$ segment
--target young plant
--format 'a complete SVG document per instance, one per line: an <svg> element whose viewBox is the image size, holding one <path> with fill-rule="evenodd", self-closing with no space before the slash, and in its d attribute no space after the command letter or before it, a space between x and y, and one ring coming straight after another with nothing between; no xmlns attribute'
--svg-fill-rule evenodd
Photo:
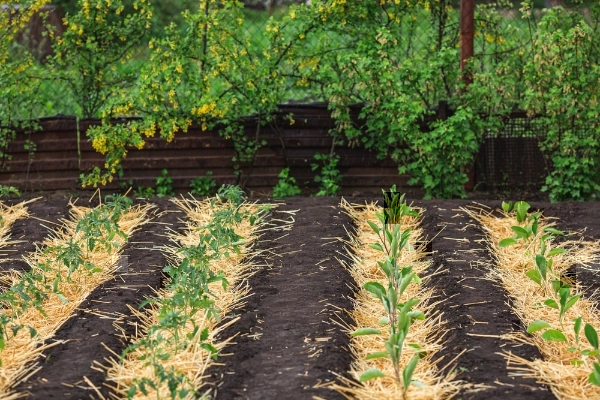
<svg viewBox="0 0 600 400"><path fill-rule="evenodd" d="M301 194L301 190L296 184L295 178L289 176L289 168L284 168L278 175L279 180L277 184L273 189L273 198L282 198L295 196Z"/></svg>
<svg viewBox="0 0 600 400"><path fill-rule="evenodd" d="M213 195L217 186L216 182L212 176L212 171L208 171L204 177L199 177L195 178L190 182L191 194L199 196L208 196Z"/></svg>
<svg viewBox="0 0 600 400"><path fill-rule="evenodd" d="M378 282L367 282L363 288L380 300L386 313L385 317L381 318L380 323L389 327L388 338L385 342L386 351L378 352L369 355L366 359L386 358L390 360L394 369L394 381L403 387L403 396L406 397L406 392L412 381L412 376L418 362L425 354L417 343L405 343L412 322L416 319L421 320L425 318L424 313L413 308L421 301L415 298L403 299L406 290L411 283L421 284L421 280L412 270L412 266L400 266L398 260L401 252L410 247L409 240L411 232L410 228L402 229L401 224L402 217L411 216L415 217L419 214L404 202L404 196L397 193L394 185L389 193L384 191L386 211L377 214L379 224L368 220L369 225L380 241L371 245L374 249L383 253L385 258L377 263L387 280L386 287ZM360 381L366 381L371 379L386 376L380 369L372 368L364 372L360 377ZM380 329L370 327L359 329L352 333L353 336L369 335L382 333ZM403 368L400 363L402 355L407 346L414 351L414 355ZM395 220L391 223L389 216L394 216Z"/></svg>
<svg viewBox="0 0 600 400"><path fill-rule="evenodd" d="M319 170L315 176L314 181L319 184L320 188L316 195L319 196L336 196L340 189L340 185L342 178L338 167L338 163L340 159L339 155L335 154L327 154L317 153L313 156L318 163L311 163L311 170L315 171Z"/></svg>
<svg viewBox="0 0 600 400"><path fill-rule="evenodd" d="M561 248L549 249L549 242L557 235L563 235L563 232L551 227L546 227L539 231L539 212L528 215L530 205L522 200L514 204L503 202L502 207L506 214L514 210L519 225L510 227L515 232L515 236L501 240L498 244L500 248L514 245L521 241L525 242L533 255L535 268L527 271L526 276L540 286L543 291L551 294L542 304L557 311L560 328L554 327L545 320L536 320L527 325L527 331L530 335L541 331L541 338L547 341L564 342L570 341L565 334L564 318L568 310L572 308L580 298L580 294L572 294L570 285L562 280L560 274L552 268L554 256L565 253L565 249ZM583 318L579 315L574 321L575 344L568 351L579 352L581 355L595 357L592 373L588 377L589 382L600 387L600 354L598 350L598 336L595 328L587 322L584 327L584 333L592 349L581 350L580 333ZM584 364L581 360L577 359L571 361L576 365Z"/></svg>
<svg viewBox="0 0 600 400"><path fill-rule="evenodd" d="M161 176L158 177L156 181L156 195L159 197L169 197L174 196L174 193L172 185L173 181L171 177L168 176L168 170L164 168L161 172Z"/></svg>

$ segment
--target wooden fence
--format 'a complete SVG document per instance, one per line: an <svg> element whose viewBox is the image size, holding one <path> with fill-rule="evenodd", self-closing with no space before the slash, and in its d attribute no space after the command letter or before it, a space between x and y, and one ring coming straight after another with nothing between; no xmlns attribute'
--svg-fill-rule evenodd
<svg viewBox="0 0 600 400"><path fill-rule="evenodd" d="M233 158L235 154L232 141L224 139L214 132L202 131L198 125L192 126L187 133L179 133L170 144L159 138L149 138L143 150L131 150L123 164L124 176L108 185L109 190L133 183L133 187L144 186L155 186L156 179L163 169L167 169L176 190L183 191L188 190L192 179L203 176L210 170L218 184L229 183L241 183L255 195L268 195L278 180L277 176L284 167L290 167L290 173L305 193L315 192L317 186L314 182L315 173L310 168L315 152L329 153L332 145L332 138L327 132L336 126L325 104L306 105L282 105L280 112L281 117L272 124L261 128L260 139L268 142L258 152L253 166L242 164L242 175L238 178L234 172ZM100 123L96 120L79 120L80 139L78 139L76 119L69 117L40 119L41 130L32 132L19 132L16 139L8 145L7 152L12 157L5 160L0 176L0 184L13 185L24 191L53 190L80 190L78 180L80 172L105 164L103 156L95 152L85 134L90 125ZM399 175L397 165L389 159L378 160L375 153L363 149L340 145L334 150L340 157L339 168L343 177L341 185L343 194L364 193L380 193L381 188L388 188L393 184L406 188L407 175ZM256 121L248 121L246 131L249 136L255 136ZM32 152L25 150L25 144L28 139L34 142L36 149ZM294 124L282 116L293 114Z"/></svg>

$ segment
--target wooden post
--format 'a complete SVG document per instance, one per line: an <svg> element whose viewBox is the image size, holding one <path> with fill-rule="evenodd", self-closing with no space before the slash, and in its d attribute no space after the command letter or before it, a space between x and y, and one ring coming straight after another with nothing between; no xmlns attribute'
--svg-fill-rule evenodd
<svg viewBox="0 0 600 400"><path fill-rule="evenodd" d="M468 73L464 73L465 66L474 53L474 0L461 0L460 17L460 68L463 73L463 81L467 87L472 81L472 76Z"/></svg>

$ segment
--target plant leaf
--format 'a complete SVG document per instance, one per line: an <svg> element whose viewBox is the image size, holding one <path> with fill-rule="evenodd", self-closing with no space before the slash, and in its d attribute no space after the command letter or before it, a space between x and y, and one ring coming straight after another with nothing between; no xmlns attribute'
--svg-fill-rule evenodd
<svg viewBox="0 0 600 400"><path fill-rule="evenodd" d="M380 243L372 243L374 244L370 244L370 247L374 249L382 252L384 251Z"/></svg>
<svg viewBox="0 0 600 400"><path fill-rule="evenodd" d="M590 344L594 349L599 350L599 346L598 335L595 329L591 324L587 323L586 324L584 328L585 335L587 339Z"/></svg>
<svg viewBox="0 0 600 400"><path fill-rule="evenodd" d="M552 227L547 227L543 229L545 233L546 232L554 235L563 236L564 234L563 232Z"/></svg>
<svg viewBox="0 0 600 400"><path fill-rule="evenodd" d="M548 299L544 301L544 304L547 306L558 310L559 308L559 307L556 301L552 299Z"/></svg>
<svg viewBox="0 0 600 400"><path fill-rule="evenodd" d="M582 295L577 295L573 296L567 301L565 306L562 311L563 315L569 309L578 301L581 296Z"/></svg>
<svg viewBox="0 0 600 400"><path fill-rule="evenodd" d="M372 379L377 378L385 377L384 373L378 369L374 368L371 368L366 371L362 373L359 379L361 382L365 382Z"/></svg>
<svg viewBox="0 0 600 400"><path fill-rule="evenodd" d="M513 238L504 238L506 239L502 239L498 244L499 247L501 248L508 247L508 246L516 244L518 242Z"/></svg>
<svg viewBox="0 0 600 400"><path fill-rule="evenodd" d="M364 289L376 296L376 297L380 299L386 295L386 291L385 289L380 283L376 282L368 282L363 285Z"/></svg>
<svg viewBox="0 0 600 400"><path fill-rule="evenodd" d="M555 248L553 249L552 249L548 252L547 257L552 257L552 256L565 253L567 251L563 248Z"/></svg>
<svg viewBox="0 0 600 400"><path fill-rule="evenodd" d="M554 329L550 329L541 334L542 338L548 341L551 341L566 342L567 340L565 336L560 330Z"/></svg>
<svg viewBox="0 0 600 400"><path fill-rule="evenodd" d="M535 282L539 285L541 285L541 276L538 270L535 270L533 269L526 272L526 276L530 278L531 280Z"/></svg>
<svg viewBox="0 0 600 400"><path fill-rule="evenodd" d="M362 336L376 334L381 334L381 331L378 329L374 328L370 328L366 327L368 328L362 328L358 329L350 334L354 337L358 336Z"/></svg>
<svg viewBox="0 0 600 400"><path fill-rule="evenodd" d="M407 364L402 373L403 379L403 385L405 390L409 387L412 380L412 376L418 362L421 358L420 355L416 354L411 359Z"/></svg>
<svg viewBox="0 0 600 400"><path fill-rule="evenodd" d="M528 333L534 333L543 329L551 327L551 325L545 321L541 320L536 320L534 321L528 325L527 330Z"/></svg>
<svg viewBox="0 0 600 400"><path fill-rule="evenodd" d="M523 228L522 228L518 226L512 226L511 229L516 233L518 238L527 239L529 236L529 232Z"/></svg>
<svg viewBox="0 0 600 400"><path fill-rule="evenodd" d="M600 365L596 361L593 365L593 371L588 378L589 382L597 386L600 386Z"/></svg>
<svg viewBox="0 0 600 400"><path fill-rule="evenodd" d="M367 222L375 234L377 234L379 233L381 229L377 224L372 221L368 220Z"/></svg>
<svg viewBox="0 0 600 400"><path fill-rule="evenodd" d="M389 358L389 354L388 353L384 351L380 351L380 352L371 353L365 357L365 360L369 360L383 358Z"/></svg>

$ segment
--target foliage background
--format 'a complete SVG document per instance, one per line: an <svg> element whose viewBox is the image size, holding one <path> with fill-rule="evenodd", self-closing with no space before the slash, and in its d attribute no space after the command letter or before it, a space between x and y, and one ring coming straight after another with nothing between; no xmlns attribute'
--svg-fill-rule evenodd
<svg viewBox="0 0 600 400"><path fill-rule="evenodd" d="M61 36L51 34L56 54L44 63L34 59L17 37L17 29L4 12L1 32L3 64L0 69L4 105L0 115L4 144L10 141L16 125L33 125L34 118L58 113L103 119L102 126L87 131L94 148L106 156L106 164L81 175L83 185L104 185L120 172L120 164L131 149L144 147L144 139L157 133L167 141L196 121L205 129L213 129L236 144L236 163L252 163L261 144L261 127L272 122L279 103L291 101L327 101L337 122L332 149L318 161L324 165L336 165L336 146L347 143L375 150L380 157L391 156L398 164L400 173L410 173L413 183L423 185L427 197L463 197L467 174L484 136L501 134L506 114L515 109L526 110L547 133L539 143L553 166L544 188L553 200L594 200L600 192L598 137L598 18L600 14L597 2L566 1L563 7L543 8L545 1L489 1L476 6L475 53L466 71L473 80L467 91L459 66L459 1L441 0L313 0L309 6L296 1L242 3L232 0L180 0L173 2L134 0L55 0L66 12L66 32ZM250 115L257 116L256 133L251 138L242 131L243 120ZM28 11L20 16L24 19L48 1L20 0ZM451 109L446 119L432 118L443 100ZM350 108L361 104L360 120L350 118ZM144 117L116 124L116 117Z"/></svg>

